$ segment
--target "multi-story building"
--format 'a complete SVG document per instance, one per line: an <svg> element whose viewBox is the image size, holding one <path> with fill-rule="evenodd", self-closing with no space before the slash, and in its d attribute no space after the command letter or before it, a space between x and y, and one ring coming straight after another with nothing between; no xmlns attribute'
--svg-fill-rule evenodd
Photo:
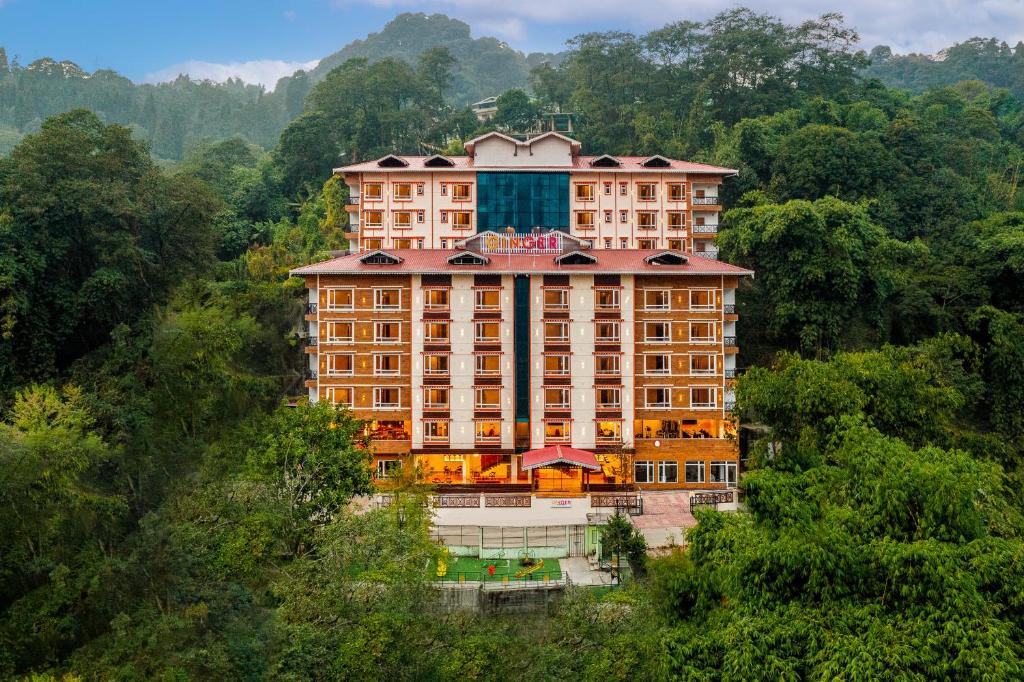
<svg viewBox="0 0 1024 682"><path fill-rule="evenodd" d="M690 234L699 214L704 227L717 225L717 188L730 170L653 157L648 159L579 156L576 142L554 133L523 142L493 133L466 144L470 157L394 158L337 169L351 186L353 211L352 253L292 271L306 280L310 401L329 400L369 422L376 474L383 478L397 467L416 467L426 481L440 485L551 491L613 489L618 487L714 489L735 485L739 463L733 407L737 357L735 293L740 279L754 273L705 256L712 251L703 231ZM539 460L528 453L556 446L584 450L587 459L559 449Z"/></svg>
<svg viewBox="0 0 1024 682"><path fill-rule="evenodd" d="M718 197L719 185L735 170L655 156L646 157L580 156L578 143L558 133L550 132L522 141L494 132L465 143L468 156L387 156L377 160L336 169L349 186L350 240L355 250L398 249L450 249L472 234L489 231L501 232L512 226L516 231L559 230L588 240L594 249L672 249L716 257L714 244L721 207Z"/></svg>

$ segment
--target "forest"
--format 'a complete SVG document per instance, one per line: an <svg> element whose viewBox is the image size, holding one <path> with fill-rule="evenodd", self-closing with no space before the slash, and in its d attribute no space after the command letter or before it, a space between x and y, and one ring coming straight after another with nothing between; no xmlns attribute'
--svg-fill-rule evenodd
<svg viewBox="0 0 1024 682"><path fill-rule="evenodd" d="M525 130L546 110L573 111L585 153L661 154L740 169L723 187L726 211L718 240L722 258L758 272L738 293L743 372L736 390L742 420L764 428L741 481L747 508L741 513L700 512L684 552L635 557L635 580L605 594L573 589L552 612L514 618L437 612L424 566L434 554L420 488L412 483L394 507L355 514L349 501L372 489L360 423L326 405L285 406L302 388L302 351L295 338L305 289L287 271L344 247L346 186L330 176L332 164L430 148L456 153L481 127L470 111L452 103L459 58L447 49L426 50L414 60L353 57L313 84L269 151L240 136L209 131L171 165L132 129L83 108L55 114L18 139L0 168L0 678L43 681L100 679L471 680L579 678L587 680L1020 679L1024 676L1024 288L1024 101L1017 86L978 78L888 86L838 13L794 24L738 7L704 22L677 22L643 35L620 32L577 35L557 62L532 65L527 88L504 91L492 127Z"/></svg>

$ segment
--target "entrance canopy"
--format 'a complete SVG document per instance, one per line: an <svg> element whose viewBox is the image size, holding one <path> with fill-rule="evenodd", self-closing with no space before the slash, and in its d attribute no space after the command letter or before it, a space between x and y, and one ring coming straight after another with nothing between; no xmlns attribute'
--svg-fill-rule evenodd
<svg viewBox="0 0 1024 682"><path fill-rule="evenodd" d="M602 469L593 452L557 445L525 452L522 457L522 470L529 470L561 464L597 471Z"/></svg>

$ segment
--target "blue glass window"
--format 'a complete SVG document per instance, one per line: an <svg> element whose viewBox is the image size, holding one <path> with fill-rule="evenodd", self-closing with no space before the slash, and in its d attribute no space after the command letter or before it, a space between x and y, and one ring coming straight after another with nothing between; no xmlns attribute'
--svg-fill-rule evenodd
<svg viewBox="0 0 1024 682"><path fill-rule="evenodd" d="M569 174L565 172L538 173L534 172L482 172L477 173L477 209L478 231L502 231L510 225L519 233L528 233L535 227L569 231Z"/></svg>

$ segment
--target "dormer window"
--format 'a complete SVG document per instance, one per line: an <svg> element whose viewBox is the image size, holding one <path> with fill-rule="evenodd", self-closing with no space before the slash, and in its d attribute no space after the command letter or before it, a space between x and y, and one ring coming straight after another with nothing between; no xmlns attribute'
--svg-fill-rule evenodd
<svg viewBox="0 0 1024 682"><path fill-rule="evenodd" d="M621 162L617 159L609 155L603 155L590 162L591 167L604 168L612 168L621 166Z"/></svg>
<svg viewBox="0 0 1024 682"><path fill-rule="evenodd" d="M452 167L455 165L452 160L440 155L434 155L424 160L424 167Z"/></svg>
<svg viewBox="0 0 1024 682"><path fill-rule="evenodd" d="M376 161L378 166L384 168L395 168L406 167L408 166L408 162L395 155L388 155Z"/></svg>
<svg viewBox="0 0 1024 682"><path fill-rule="evenodd" d="M403 259L395 255L380 250L376 250L366 254L359 259L361 263L369 265L397 265L401 263Z"/></svg>
<svg viewBox="0 0 1024 682"><path fill-rule="evenodd" d="M469 251L464 251L451 256L447 260L448 263L454 265L472 265L481 266L486 265L490 262L488 258L479 254Z"/></svg>
<svg viewBox="0 0 1024 682"><path fill-rule="evenodd" d="M581 251L572 251L558 256L554 259L557 265L588 265L597 263L597 257Z"/></svg>
<svg viewBox="0 0 1024 682"><path fill-rule="evenodd" d="M641 165L647 168L666 168L671 166L671 162L663 156L655 155L642 162Z"/></svg>
<svg viewBox="0 0 1024 682"><path fill-rule="evenodd" d="M644 258L646 262L653 265L683 265L688 262L686 257L679 253L672 251L663 251Z"/></svg>

